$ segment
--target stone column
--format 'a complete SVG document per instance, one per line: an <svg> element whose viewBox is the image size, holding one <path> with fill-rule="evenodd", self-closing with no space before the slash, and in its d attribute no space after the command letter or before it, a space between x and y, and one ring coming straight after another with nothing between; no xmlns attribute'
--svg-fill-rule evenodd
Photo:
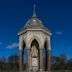
<svg viewBox="0 0 72 72"><path fill-rule="evenodd" d="M47 48L48 46L47 50L48 60L47 59L48 63L48 72L52 72L50 71L51 69L51 51L50 40L48 40L48 42L47 46L48 44Z"/></svg>
<svg viewBox="0 0 72 72"><path fill-rule="evenodd" d="M40 71L42 72L43 70L43 49L40 49Z"/></svg>
<svg viewBox="0 0 72 72"><path fill-rule="evenodd" d="M19 72L22 72L22 50L19 50Z"/></svg>
<svg viewBox="0 0 72 72"><path fill-rule="evenodd" d="M30 53L30 70L32 70L32 66L31 59L31 51Z"/></svg>
<svg viewBox="0 0 72 72"><path fill-rule="evenodd" d="M30 71L30 49L27 49L27 68L28 72Z"/></svg>
<svg viewBox="0 0 72 72"><path fill-rule="evenodd" d="M50 72L51 66L51 53L49 49L47 52L48 58L47 62L48 60L48 72Z"/></svg>

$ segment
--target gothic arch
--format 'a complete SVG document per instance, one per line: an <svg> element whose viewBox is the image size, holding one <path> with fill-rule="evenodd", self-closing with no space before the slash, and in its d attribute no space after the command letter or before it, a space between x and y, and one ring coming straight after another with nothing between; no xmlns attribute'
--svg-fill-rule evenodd
<svg viewBox="0 0 72 72"><path fill-rule="evenodd" d="M47 71L47 70L48 66L47 68L48 64L47 66L48 62L48 58L47 60L48 56L47 54L48 44L48 40L49 39L45 38L44 43L43 53L44 53L43 59L44 63L43 61L44 65L44 70Z"/></svg>
<svg viewBox="0 0 72 72"><path fill-rule="evenodd" d="M31 47L30 52L31 50L31 59L33 60L34 58L36 61L37 70L39 70L40 66L40 61L39 63L40 57L40 53L39 44L37 40L35 39L34 38L32 42L31 43L30 49ZM33 66L33 62L32 60L31 62L32 67L34 67L36 66ZM34 68L32 69L36 70Z"/></svg>
<svg viewBox="0 0 72 72"><path fill-rule="evenodd" d="M22 50L25 46L26 48L26 44L24 40L22 42Z"/></svg>
<svg viewBox="0 0 72 72"><path fill-rule="evenodd" d="M48 40L47 36L44 40L44 45L46 43L48 49Z"/></svg>
<svg viewBox="0 0 72 72"><path fill-rule="evenodd" d="M34 38L31 44L31 48L33 45L36 45L36 48L39 48L39 44L37 40L35 39Z"/></svg>
<svg viewBox="0 0 72 72"><path fill-rule="evenodd" d="M36 36L33 36L29 41L29 47L30 47L32 42L34 39L38 42L39 46L39 49L41 47L41 43L40 39Z"/></svg>
<svg viewBox="0 0 72 72"><path fill-rule="evenodd" d="M22 51L23 49L23 45L25 45L25 48L27 46L26 43L25 37L24 39L22 35L20 40Z"/></svg>
<svg viewBox="0 0 72 72"><path fill-rule="evenodd" d="M27 56L26 58L27 54L26 49L26 43L24 39L22 42L22 60L23 70L27 69L26 68Z"/></svg>

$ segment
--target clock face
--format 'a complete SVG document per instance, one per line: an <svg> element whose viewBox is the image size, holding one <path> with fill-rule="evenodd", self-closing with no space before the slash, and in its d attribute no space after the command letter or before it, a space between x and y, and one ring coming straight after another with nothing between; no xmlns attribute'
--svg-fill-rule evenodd
<svg viewBox="0 0 72 72"><path fill-rule="evenodd" d="M38 66L38 58L32 58L32 66Z"/></svg>

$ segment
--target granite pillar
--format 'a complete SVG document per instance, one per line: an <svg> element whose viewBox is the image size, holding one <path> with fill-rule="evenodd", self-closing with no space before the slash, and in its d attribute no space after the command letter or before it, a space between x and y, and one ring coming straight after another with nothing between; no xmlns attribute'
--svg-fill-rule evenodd
<svg viewBox="0 0 72 72"><path fill-rule="evenodd" d="M22 50L19 50L20 55L19 53L20 57L19 55L19 72L22 72L22 61L23 63L22 58Z"/></svg>
<svg viewBox="0 0 72 72"><path fill-rule="evenodd" d="M40 49L40 71L42 72L43 70L43 49Z"/></svg>

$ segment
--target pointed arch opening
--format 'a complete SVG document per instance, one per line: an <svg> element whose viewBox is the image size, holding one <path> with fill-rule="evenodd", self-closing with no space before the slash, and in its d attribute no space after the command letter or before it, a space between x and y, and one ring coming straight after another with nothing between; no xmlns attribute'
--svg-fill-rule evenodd
<svg viewBox="0 0 72 72"><path fill-rule="evenodd" d="M43 59L44 63L43 61L44 66L44 70L47 71L47 66L48 62L47 59L48 61L47 57L48 59L47 50L47 44L48 44L46 40L44 44L43 55Z"/></svg>
<svg viewBox="0 0 72 72"><path fill-rule="evenodd" d="M26 70L27 62L26 64L27 60L27 56L26 49L26 45L24 41L23 40L22 47L23 50L22 54L22 58L23 70L24 72Z"/></svg>
<svg viewBox="0 0 72 72"><path fill-rule="evenodd" d="M37 40L35 39L34 39L31 44L31 66L33 71L35 71L39 70L40 64L39 65L40 61L39 63L40 56L39 51L39 44Z"/></svg>

